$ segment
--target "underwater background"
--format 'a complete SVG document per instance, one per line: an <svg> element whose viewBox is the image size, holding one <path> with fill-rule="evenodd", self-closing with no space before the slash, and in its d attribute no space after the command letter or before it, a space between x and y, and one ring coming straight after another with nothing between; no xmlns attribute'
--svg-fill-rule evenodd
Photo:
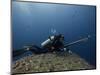
<svg viewBox="0 0 100 75"><path fill-rule="evenodd" d="M96 66L96 7L94 6L77 5L61 4L56 4L42 3L24 2L19 2L13 1L12 4L12 44L13 50L17 50L18 49L23 48L23 46L27 45L34 44L40 47L41 43L47 39L48 39L49 36L57 34L63 34L65 38L65 42L68 43L75 41L81 38L87 37L89 34L91 37L88 41L81 43L83 42L70 46L70 50L71 50L82 57L83 58L91 64L95 66Z"/></svg>

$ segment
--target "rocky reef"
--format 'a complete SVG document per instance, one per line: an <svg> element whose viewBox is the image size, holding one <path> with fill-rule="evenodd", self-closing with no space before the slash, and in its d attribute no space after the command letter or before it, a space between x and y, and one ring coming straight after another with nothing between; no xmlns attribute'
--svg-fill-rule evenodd
<svg viewBox="0 0 100 75"><path fill-rule="evenodd" d="M33 53L32 55L25 57L22 58L12 63L12 72L13 74L20 73L29 73L44 72L49 72L58 71L62 71L77 70L82 70L89 69L93 69L94 67L88 63L83 59L81 57L74 53L59 52L55 52L53 53L49 53L35 54Z"/></svg>

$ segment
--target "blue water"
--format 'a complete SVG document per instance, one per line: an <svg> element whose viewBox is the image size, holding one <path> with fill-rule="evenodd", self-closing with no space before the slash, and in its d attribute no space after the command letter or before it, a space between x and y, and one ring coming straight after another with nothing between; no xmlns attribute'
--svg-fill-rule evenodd
<svg viewBox="0 0 100 75"><path fill-rule="evenodd" d="M42 42L49 37L48 36L61 33L62 34L65 36L65 41L69 43L70 42L77 40L83 37L83 38L89 35L91 35L91 37L88 41L81 43L79 43L70 47L70 49L74 52L78 54L87 61L91 64L95 66L96 66L96 7L94 6L85 6L71 5L67 5L61 4L63 5L57 4L51 4L39 3L21 2L17 2L13 1L12 4L12 31L13 41L13 49L18 49L23 48L24 45L34 44L40 46L41 42Z"/></svg>

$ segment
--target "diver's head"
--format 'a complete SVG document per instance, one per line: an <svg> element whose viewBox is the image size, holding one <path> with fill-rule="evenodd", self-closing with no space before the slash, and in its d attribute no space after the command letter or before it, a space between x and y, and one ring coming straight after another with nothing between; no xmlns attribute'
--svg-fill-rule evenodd
<svg viewBox="0 0 100 75"><path fill-rule="evenodd" d="M64 39L64 35L63 34L59 34L58 36L60 41L63 41Z"/></svg>

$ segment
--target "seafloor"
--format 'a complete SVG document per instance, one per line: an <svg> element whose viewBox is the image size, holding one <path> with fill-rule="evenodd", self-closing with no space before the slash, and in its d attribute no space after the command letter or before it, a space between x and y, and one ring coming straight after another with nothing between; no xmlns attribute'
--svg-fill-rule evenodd
<svg viewBox="0 0 100 75"><path fill-rule="evenodd" d="M18 73L28 73L43 72L48 72L59 71L63 71L67 70L65 71L74 70L81 70L90 69L94 69L94 67L88 63L83 59L81 57L74 53L70 53L60 52L62 53L58 52L56 52L52 53L38 54L33 54L29 56L22 58L18 60L12 64L12 72L13 74Z"/></svg>

